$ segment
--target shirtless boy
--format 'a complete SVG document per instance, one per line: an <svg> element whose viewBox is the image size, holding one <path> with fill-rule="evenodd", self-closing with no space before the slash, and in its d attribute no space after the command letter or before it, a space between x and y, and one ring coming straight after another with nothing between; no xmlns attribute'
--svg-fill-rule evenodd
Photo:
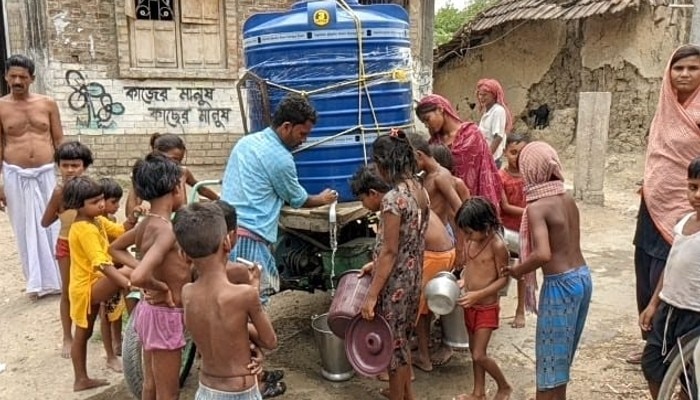
<svg viewBox="0 0 700 400"><path fill-rule="evenodd" d="M199 276L195 282L184 286L182 293L186 325L202 357L202 363L199 376L200 383L195 400L262 399L255 376L248 367L251 361L249 342L253 341L262 348L271 349L277 347L277 339L270 320L263 311L258 292L253 286L232 284L227 280L226 265L232 244L228 238L225 220L221 210L215 203L195 203L178 212L173 229L178 243L186 255L193 260Z"/></svg>
<svg viewBox="0 0 700 400"><path fill-rule="evenodd" d="M525 182L527 206L523 215L521 234L521 263L511 268L504 267L503 271L517 279L542 267L544 282L541 290L536 332L536 372L537 400L565 400L567 385L570 378L570 369L586 320L592 292L591 275L581 251L579 213L574 199L565 191L563 173L557 152L545 142L533 142L523 148L519 157L519 168Z"/></svg>
<svg viewBox="0 0 700 400"><path fill-rule="evenodd" d="M229 282L235 284L248 284L259 290L262 270L258 263L254 264L257 268L253 268L240 262L233 262L229 260L226 267L226 271ZM286 391L286 383L281 380L284 378L284 370L278 369L272 370L262 370L258 375L259 388L264 398L274 397ZM227 228L228 236L231 243L235 245L237 238L237 219L235 207L222 200L216 200L213 204L217 204L223 213Z"/></svg>
<svg viewBox="0 0 700 400"><path fill-rule="evenodd" d="M416 152L416 156L419 169L425 172L423 183L429 195L431 209L437 214L444 224L449 229L454 241L454 236L449 223L453 222L457 211L463 203L455 188L453 177L450 171L440 165L433 156L427 139L417 134L410 135L410 142Z"/></svg>
<svg viewBox="0 0 700 400"><path fill-rule="evenodd" d="M425 247L422 280L422 289L438 273L442 271L450 271L453 265L455 257L455 250L454 245L443 223L432 210L425 236ZM351 188L354 196L360 199L364 207L371 211L376 212L380 210L382 198L391 188L386 182L382 180L374 165L362 166L351 179ZM418 340L418 354L411 358L413 365L426 372L431 371L433 367L429 354L430 324L431 317L425 298L421 295L419 310L419 317L416 329Z"/></svg>
<svg viewBox="0 0 700 400"><path fill-rule="evenodd" d="M500 269L508 265L509 256L505 242L499 233L501 226L494 206L486 198L474 197L463 204L458 213L456 224L465 234L467 241L466 252L467 258L460 282L463 294L458 300L458 304L464 308L464 318L468 333L474 380L472 395L458 395L456 400L485 400L485 374L488 373L496 382L499 388L493 400L509 400L512 390L496 362L486 354L492 332L499 327L499 290L506 286L508 277L500 277Z"/></svg>
<svg viewBox="0 0 700 400"><path fill-rule="evenodd" d="M136 163L132 172L134 188L138 196L150 203L150 209L136 228L113 243L109 250L115 261L135 268L131 277L133 285L148 290L153 303L141 300L134 311L135 329L144 347L144 379L142 399L177 399L179 395L179 372L181 361L181 351L185 344L181 291L183 286L191 281L191 269L188 262L180 254L172 228L170 218L173 211L179 209L185 202L184 195L185 191L181 168L174 162L161 155L151 154ZM136 244L144 257L138 263L127 250L131 244Z"/></svg>
<svg viewBox="0 0 700 400"><path fill-rule="evenodd" d="M463 267L464 262L464 254L462 234L455 231L454 224L456 214L465 199L469 197L468 191L462 182L466 192L460 196L456 179L449 170L440 165L434 157L427 139L417 134L410 135L410 142L416 152L416 156L419 169L425 172L423 183L429 195L431 209L439 218L447 230L448 234L456 248L456 257L449 266ZM432 364L436 366L443 365L449 361L453 354L452 349L443 343L437 351L432 355ZM418 331L429 329L429 320L426 320L427 328L419 324ZM432 369L426 365L416 364L422 369ZM426 261L430 260L434 253L427 253ZM428 282L439 271L435 271L433 275L428 277Z"/></svg>
<svg viewBox="0 0 700 400"><path fill-rule="evenodd" d="M29 92L34 79L35 66L32 60L22 55L14 55L6 61L5 79L12 93L0 98L0 166L3 182L0 186L0 211L7 209L15 236L26 282L26 293L33 298L61 292L61 277L54 255L53 247L58 236L58 224L53 224L47 230L39 225L56 183L53 161L55 149L64 140L57 103L49 97Z"/></svg>
<svg viewBox="0 0 700 400"><path fill-rule="evenodd" d="M430 144L430 150L434 159L443 167L452 173L454 165L453 157L448 147L443 144ZM471 197L470 191L462 179L453 175L453 181L454 187L462 201L465 201Z"/></svg>

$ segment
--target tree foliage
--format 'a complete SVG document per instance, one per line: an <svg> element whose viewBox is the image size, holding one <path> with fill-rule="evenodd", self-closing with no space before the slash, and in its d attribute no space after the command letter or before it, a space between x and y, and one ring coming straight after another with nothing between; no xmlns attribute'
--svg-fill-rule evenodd
<svg viewBox="0 0 700 400"><path fill-rule="evenodd" d="M488 8L498 3L501 0L472 0L470 4L464 9L457 9L452 2L448 2L445 6L439 9L436 15L434 29L435 41L436 47L451 40L453 36L461 27L475 18L482 12Z"/></svg>

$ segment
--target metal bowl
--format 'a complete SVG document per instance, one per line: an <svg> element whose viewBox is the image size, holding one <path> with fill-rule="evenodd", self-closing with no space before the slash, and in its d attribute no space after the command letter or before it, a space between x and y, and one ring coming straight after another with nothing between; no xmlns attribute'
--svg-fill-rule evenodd
<svg viewBox="0 0 700 400"><path fill-rule="evenodd" d="M446 315L453 311L461 292L456 279L452 273L448 272L440 272L434 278L429 281L425 287L424 292L428 307L432 312L438 315Z"/></svg>

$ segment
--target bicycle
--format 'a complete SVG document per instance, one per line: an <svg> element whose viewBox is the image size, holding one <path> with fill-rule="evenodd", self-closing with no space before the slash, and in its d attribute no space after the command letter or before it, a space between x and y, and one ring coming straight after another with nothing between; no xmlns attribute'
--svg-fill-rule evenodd
<svg viewBox="0 0 700 400"><path fill-rule="evenodd" d="M692 400L696 400L700 399L698 391L698 382L700 382L700 370L694 367L700 363L700 326L679 338L676 344L666 358L663 363L670 363L659 390L658 400L672 400L682 398L677 396L681 391L686 394L688 399Z"/></svg>
<svg viewBox="0 0 700 400"><path fill-rule="evenodd" d="M134 318L129 318L123 333L122 352L123 371L125 382L130 391L134 397L140 399L143 386L142 345L134 327ZM183 387L188 377L195 360L197 351L196 346L189 334L185 333L186 344L182 351L182 361L179 376L179 387ZM187 203L193 203L198 200L198 195L197 190L201 187L221 184L220 180L207 180L198 182L192 189Z"/></svg>

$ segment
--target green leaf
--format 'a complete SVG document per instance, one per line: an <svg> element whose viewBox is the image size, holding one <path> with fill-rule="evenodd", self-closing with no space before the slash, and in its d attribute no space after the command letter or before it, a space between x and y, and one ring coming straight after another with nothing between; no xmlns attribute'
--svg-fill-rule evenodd
<svg viewBox="0 0 700 400"><path fill-rule="evenodd" d="M450 41L455 33L463 26L471 21L488 8L497 4L501 0L473 0L467 8L463 9L457 9L450 0L446 5L439 9L435 17L434 36L436 47Z"/></svg>

